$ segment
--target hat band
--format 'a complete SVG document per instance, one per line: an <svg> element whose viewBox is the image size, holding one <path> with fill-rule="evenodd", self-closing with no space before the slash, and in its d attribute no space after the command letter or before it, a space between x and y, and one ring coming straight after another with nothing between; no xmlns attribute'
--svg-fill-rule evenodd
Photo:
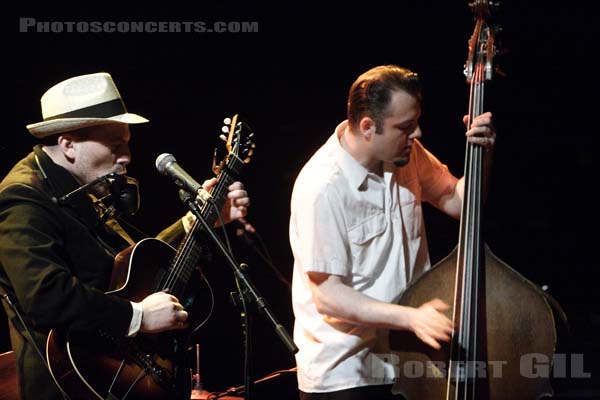
<svg viewBox="0 0 600 400"><path fill-rule="evenodd" d="M78 109L65 113L44 118L45 121L62 118L107 118L126 113L127 111L120 97L112 100L87 107Z"/></svg>

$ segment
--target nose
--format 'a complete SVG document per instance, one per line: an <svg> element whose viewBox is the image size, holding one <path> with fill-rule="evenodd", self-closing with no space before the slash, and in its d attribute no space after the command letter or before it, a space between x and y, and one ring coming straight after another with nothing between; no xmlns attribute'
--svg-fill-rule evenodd
<svg viewBox="0 0 600 400"><path fill-rule="evenodd" d="M131 161L131 155L130 150L128 145L123 145L125 146L122 146L119 152L116 163L121 165L124 167L130 163Z"/></svg>
<svg viewBox="0 0 600 400"><path fill-rule="evenodd" d="M412 139L417 139L422 137L422 133L420 127L421 126L417 126L414 130L409 136Z"/></svg>

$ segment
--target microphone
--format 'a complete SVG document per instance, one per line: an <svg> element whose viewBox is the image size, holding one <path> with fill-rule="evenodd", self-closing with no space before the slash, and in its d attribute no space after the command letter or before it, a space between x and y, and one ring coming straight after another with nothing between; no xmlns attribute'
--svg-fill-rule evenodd
<svg viewBox="0 0 600 400"><path fill-rule="evenodd" d="M158 171L163 175L170 176L174 181L177 186L193 195L199 197L204 203L212 198L209 192L204 189L203 186L196 181L186 172L181 168L172 154L164 153L157 157L155 164Z"/></svg>

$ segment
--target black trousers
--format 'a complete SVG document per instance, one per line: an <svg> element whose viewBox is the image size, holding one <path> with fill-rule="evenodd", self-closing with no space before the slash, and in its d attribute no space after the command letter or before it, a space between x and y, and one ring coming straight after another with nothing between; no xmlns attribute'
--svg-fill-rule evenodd
<svg viewBox="0 0 600 400"><path fill-rule="evenodd" d="M393 395L391 392L392 385L379 385L375 386L366 386L347 389L338 391L322 393L307 393L299 391L300 400L401 400L405 398L400 395Z"/></svg>

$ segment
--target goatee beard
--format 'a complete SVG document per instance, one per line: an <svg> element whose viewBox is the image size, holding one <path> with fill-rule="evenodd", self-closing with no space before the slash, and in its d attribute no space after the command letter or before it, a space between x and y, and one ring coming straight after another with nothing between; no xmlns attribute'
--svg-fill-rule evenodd
<svg viewBox="0 0 600 400"><path fill-rule="evenodd" d="M408 164L409 160L409 157L405 157L403 158L397 159L393 161L394 166L397 167L402 167Z"/></svg>

